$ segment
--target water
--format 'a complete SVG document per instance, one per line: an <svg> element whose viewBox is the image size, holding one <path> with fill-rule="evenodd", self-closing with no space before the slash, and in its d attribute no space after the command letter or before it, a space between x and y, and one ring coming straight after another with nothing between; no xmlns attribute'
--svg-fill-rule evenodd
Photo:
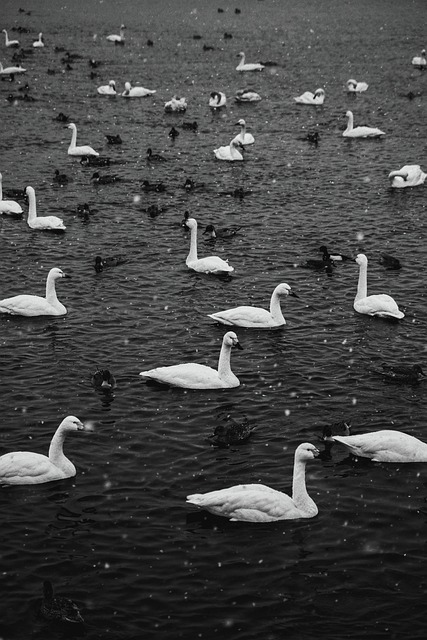
<svg viewBox="0 0 427 640"><path fill-rule="evenodd" d="M24 220L1 219L1 298L23 292L43 293L48 269L57 265L72 277L58 284L58 295L69 311L65 318L1 318L2 402L0 453L23 448L46 453L53 433L62 418L70 413L92 423L94 429L68 437L64 448L77 467L76 479L32 487L14 487L0 491L2 609L0 635L4 640L68 637L135 639L217 638L244 639L425 638L427 472L424 465L390 465L351 460L339 447L307 466L307 486L320 511L314 520L250 525L208 516L185 503L185 495L244 482L260 482L290 492L294 449L304 440L319 444L322 424L350 419L354 433L395 427L425 440L425 385L390 385L372 371L383 362L424 363L425 344L425 187L391 192L386 175L407 163L425 164L425 75L409 64L424 46L424 2L245 1L236 15L235 3L181 2L24 3L29 16L8 0L3 9L3 25L28 48L42 30L47 45L22 59L28 73L12 82L0 82L3 189L34 186L39 214L63 216L68 231L61 237L29 230ZM238 304L266 306L277 283L288 282L300 297L283 301L287 327L273 332L237 330L243 350L232 353L232 368L241 381L239 389L201 392L148 387L137 373L160 364L195 361L215 366L224 332L206 314ZM355 315L353 308L358 266L350 261L336 267L331 277L297 266L310 257L317 257L320 244L353 256L362 251L369 257L368 290L391 293L407 316L398 324ZM217 242L214 249L199 237L199 253L228 257L236 272L228 281L190 273L184 264L190 240L179 224L186 209L203 225L242 225L242 232L230 242ZM41 623L36 614L44 578L81 605L85 628L60 629ZM71 132L53 118L65 112L78 127L78 143L91 145L113 162L99 173L116 173L122 181L95 188L90 182L93 171L66 155ZM236 136L238 119L243 116L256 141L241 164L217 163L212 150ZM212 446L209 435L229 418L248 421L257 428L246 444L223 449ZM99 96L95 89L112 78L122 92L125 80L158 90L154 97L136 101ZM377 125L387 133L383 140L344 140L345 112L351 108L357 124ZM99 394L90 380L98 366L111 368L118 380L113 395ZM322 109L295 105L292 96L323 86L327 96ZM235 69L241 49L250 61L276 61L261 74L238 75ZM96 274L94 256L123 254L128 263ZM186 96L189 106L185 116L163 113L163 104L175 94ZM238 105L232 100L236 91L249 86L264 97L258 104ZM383 250L402 259L402 271L386 271L376 261ZM228 108L214 114L207 105L212 89L226 92ZM5 98L27 82L36 101L11 103ZM125 47L115 47L104 39L124 21L127 27ZM367 93L348 96L344 84L351 77L370 83ZM148 147L168 157L166 162L148 167L144 158ZM87 202L97 210L86 224L76 213L76 205ZM80 55L67 71L55 46ZM165 193L144 193L142 182L165 183ZM181 187L188 176L205 186L190 195ZM62 188L53 183L55 168L73 179ZM305 141L306 132L316 129L321 133L318 148ZM105 133L121 133L122 146L107 145ZM180 129L182 121L198 121L198 134ZM165 210L154 219L144 210L155 203ZM239 186L251 192L241 200L228 194ZM181 133L174 143L167 135L173 124ZM2 45L1 61L10 64L12 54ZM102 63L91 78L90 58ZM11 31L14 25L29 28L28 34Z"/></svg>

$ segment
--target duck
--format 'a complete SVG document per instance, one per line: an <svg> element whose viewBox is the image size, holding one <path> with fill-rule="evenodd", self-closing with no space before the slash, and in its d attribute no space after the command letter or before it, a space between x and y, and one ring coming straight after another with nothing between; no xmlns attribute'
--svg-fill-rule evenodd
<svg viewBox="0 0 427 640"><path fill-rule="evenodd" d="M254 143L255 140L252 134L246 132L246 121L242 118L237 121L236 125L240 127L240 132L233 140L240 143L243 147Z"/></svg>
<svg viewBox="0 0 427 640"><path fill-rule="evenodd" d="M189 228L187 225L188 220L190 217L190 215L188 211L186 211L185 210L183 219L181 221L181 228L182 226L185 230L189 230Z"/></svg>
<svg viewBox="0 0 427 640"><path fill-rule="evenodd" d="M356 262L359 266L359 277L357 291L354 301L353 307L356 312L367 315L388 318L403 319L404 313L400 311L397 304L393 298L386 294L367 295L367 270L368 260L365 254L358 254L356 258Z"/></svg>
<svg viewBox="0 0 427 640"><path fill-rule="evenodd" d="M402 169L391 171L388 176L391 183L391 187L396 188L402 188L422 185L426 181L427 174L422 171L420 165L406 165L401 168Z"/></svg>
<svg viewBox="0 0 427 640"><path fill-rule="evenodd" d="M223 239L229 239L234 237L239 231L243 227L239 226L222 228L216 228L213 224L208 224L203 232L203 235L209 235L209 239L214 240L218 238Z"/></svg>
<svg viewBox="0 0 427 640"><path fill-rule="evenodd" d="M378 262L387 269L392 270L399 270L401 267L401 263L399 259L386 253L382 253L379 258Z"/></svg>
<svg viewBox="0 0 427 640"><path fill-rule="evenodd" d="M22 74L27 72L27 70L20 65L16 66L13 65L8 67L3 67L2 63L0 61L0 76L5 75L9 75L10 80L13 81L15 76L15 75Z"/></svg>
<svg viewBox="0 0 427 640"><path fill-rule="evenodd" d="M18 40L14 39L15 40L10 40L8 36L8 33L6 29L3 29L2 31L5 35L5 46L9 48L16 48L20 46L20 44Z"/></svg>
<svg viewBox="0 0 427 640"><path fill-rule="evenodd" d="M231 354L232 347L242 349L237 336L234 332L230 331L223 336L222 345L219 358L218 369L197 363L186 363L160 367L140 372L141 377L161 383L182 388L195 389L217 389L234 388L239 386L240 382L236 375L232 372L230 364Z"/></svg>
<svg viewBox="0 0 427 640"><path fill-rule="evenodd" d="M284 326L286 322L281 309L280 300L282 296L288 296L299 297L294 293L289 285L285 283L281 283L275 287L271 297L269 311L261 307L245 306L241 306L213 313L207 316L222 324L230 326L237 326L247 328L254 328L269 329Z"/></svg>
<svg viewBox="0 0 427 640"><path fill-rule="evenodd" d="M239 149L241 149L244 147L237 140L233 139L228 146L222 146L216 149L214 149L214 153L217 159L224 161L243 161L243 156Z"/></svg>
<svg viewBox="0 0 427 640"><path fill-rule="evenodd" d="M227 447L231 445L242 444L248 440L254 430L254 427L250 425L248 420L246 418L240 423L233 420L216 426L214 432L210 437L210 438L215 445L222 447Z"/></svg>
<svg viewBox="0 0 427 640"><path fill-rule="evenodd" d="M181 126L183 130L188 130L196 132L198 129L198 124L196 121L190 122L184 121Z"/></svg>
<svg viewBox="0 0 427 640"><path fill-rule="evenodd" d="M167 160L167 158L159 154L157 154L153 153L152 149L148 148L146 153L146 157L147 161L162 162L168 161Z"/></svg>
<svg viewBox="0 0 427 640"><path fill-rule="evenodd" d="M259 63L246 63L245 60L245 54L244 52L240 52L237 57L240 57L240 61L236 68L237 71L242 72L257 71L261 71L264 69L264 65L263 65Z"/></svg>
<svg viewBox="0 0 427 640"><path fill-rule="evenodd" d="M100 86L97 88L97 92L101 95L108 95L113 96L117 95L115 80L110 80L108 84L109 85L104 85Z"/></svg>
<svg viewBox="0 0 427 640"><path fill-rule="evenodd" d="M0 214L15 216L21 216L23 212L22 208L18 203L13 200L3 200L2 181L2 175L0 172Z"/></svg>
<svg viewBox="0 0 427 640"><path fill-rule="evenodd" d="M121 95L126 98L146 97L154 94L157 90L152 90L139 86L132 87L131 82L125 82L125 89Z"/></svg>
<svg viewBox="0 0 427 640"><path fill-rule="evenodd" d="M116 182L120 180L119 176L113 175L100 175L98 171L92 174L91 180L92 184L96 185L100 185L111 184Z"/></svg>
<svg viewBox="0 0 427 640"><path fill-rule="evenodd" d="M338 253L330 254L326 246L324 245L323 245L319 247L319 251L323 254L323 260L332 260L333 262L348 261L353 260L352 258L344 254Z"/></svg>
<svg viewBox="0 0 427 640"><path fill-rule="evenodd" d="M152 204L142 210L145 211L152 218L158 217L161 214L166 211L167 207L160 206L156 204Z"/></svg>
<svg viewBox="0 0 427 640"><path fill-rule="evenodd" d="M204 189L205 187L205 183L196 182L193 178L187 177L183 185L182 186L185 190L188 193L195 190L200 189Z"/></svg>
<svg viewBox="0 0 427 640"><path fill-rule="evenodd" d="M96 256L95 261L94 267L96 272L99 273L103 271L105 267L106 268L117 266L123 264L128 261L126 255L118 255L110 257L104 258L100 256Z"/></svg>
<svg viewBox="0 0 427 640"><path fill-rule="evenodd" d="M202 273L218 275L223 275L233 273L234 269L229 263L218 256L210 256L199 259L197 255L197 221L193 218L188 218L186 221L186 225L190 230L191 234L190 245L190 250L187 257L186 262L187 267L199 273Z"/></svg>
<svg viewBox="0 0 427 640"><path fill-rule="evenodd" d="M187 103L186 98L182 97L183 98L178 98L177 96L173 96L172 99L164 104L164 108L165 112L171 112L182 113L186 111L187 107Z"/></svg>
<svg viewBox="0 0 427 640"><path fill-rule="evenodd" d="M43 583L43 597L40 608L40 615L46 620L51 621L51 620L68 623L83 623L84 620L77 605L69 598L62 596L54 596L53 586L50 581L46 580Z"/></svg>
<svg viewBox="0 0 427 640"><path fill-rule="evenodd" d="M159 193L167 191L166 190L165 184L161 182L155 183L151 183L147 180L143 180L143 187L144 191L149 192L155 192Z"/></svg>
<svg viewBox="0 0 427 640"><path fill-rule="evenodd" d="M0 485L20 485L39 484L74 477L77 473L74 465L65 455L63 451L63 445L66 435L72 432L84 430L84 424L74 416L66 416L59 425L51 441L47 456L35 452L21 451L10 452L0 456Z"/></svg>
<svg viewBox="0 0 427 640"><path fill-rule="evenodd" d="M351 434L351 424L346 421L340 421L334 423L328 424L323 426L322 431L322 435L320 439L323 441L332 441L332 437L335 435L346 435L346 436Z"/></svg>
<svg viewBox="0 0 427 640"><path fill-rule="evenodd" d="M346 130L342 133L343 137L358 138L372 138L384 136L385 132L377 128L367 126L363 126L353 127L353 122L354 120L352 111L348 110L346 113L347 121L348 119Z"/></svg>
<svg viewBox="0 0 427 640"><path fill-rule="evenodd" d="M0 300L0 312L14 315L18 315L27 317L46 316L60 316L68 314L65 306L58 300L55 287L55 283L58 278L67 278L66 274L59 268L51 268L48 274L46 282L46 296L44 297L26 294L23 294Z"/></svg>
<svg viewBox="0 0 427 640"><path fill-rule="evenodd" d="M173 140L179 136L179 131L173 126L172 126L168 133L168 136Z"/></svg>
<svg viewBox="0 0 427 640"><path fill-rule="evenodd" d="M320 137L320 135L318 131L310 131L306 134L305 138L309 143L313 144L317 147L319 143Z"/></svg>
<svg viewBox="0 0 427 640"><path fill-rule="evenodd" d="M111 161L109 157L99 156L82 156L80 160L80 164L84 166L95 167L105 166L109 166Z"/></svg>
<svg viewBox="0 0 427 640"><path fill-rule="evenodd" d="M110 144L115 144L113 145L121 144L124 142L123 141L120 135L121 134L105 134L105 136L107 139L107 143Z"/></svg>
<svg viewBox="0 0 427 640"><path fill-rule="evenodd" d="M417 384L426 376L420 364L410 365L390 365L386 363L382 363L382 370L378 372L385 378L394 382L401 383Z"/></svg>
<svg viewBox="0 0 427 640"><path fill-rule="evenodd" d="M322 271L324 271L330 275L332 274L333 268L335 268L335 263L330 256L324 255L322 259L308 259L303 263L301 265L302 267Z"/></svg>
<svg viewBox="0 0 427 640"><path fill-rule="evenodd" d="M325 91L321 88L317 88L314 93L307 91L298 97L294 97L295 102L299 104L314 105L323 105L325 98Z"/></svg>
<svg viewBox="0 0 427 640"><path fill-rule="evenodd" d="M417 438L409 434L395 430L386 429L362 434L346 436L332 436L333 440L345 446L352 456L368 458L376 462L404 463L427 462L427 443L423 442Z"/></svg>
<svg viewBox="0 0 427 640"><path fill-rule="evenodd" d="M262 100L261 96L256 92L250 89L242 89L237 91L235 97L235 101L239 103L248 102L257 102Z"/></svg>
<svg viewBox="0 0 427 640"><path fill-rule="evenodd" d="M56 121L63 123L65 123L69 121L69 116L65 114L62 112L61 112L53 119Z"/></svg>
<svg viewBox="0 0 427 640"><path fill-rule="evenodd" d="M83 218L84 221L87 222L90 220L90 216L93 212L93 210L92 212L88 203L83 203L85 204L78 204L76 210L78 215Z"/></svg>
<svg viewBox="0 0 427 640"><path fill-rule="evenodd" d="M72 138L70 144L68 148L68 155L75 156L99 156L98 152L88 145L76 146L77 134L77 126L73 123L69 123L66 127L72 130Z"/></svg>
<svg viewBox="0 0 427 640"><path fill-rule="evenodd" d="M56 183L62 185L67 184L70 180L70 178L65 174L61 174L59 170L60 169L55 169L53 180Z"/></svg>
<svg viewBox="0 0 427 640"><path fill-rule="evenodd" d="M62 219L56 216L51 215L49 216L37 216L36 203L36 197L34 188L28 185L25 191L29 201L29 205L27 223L30 228L36 230L65 231L66 227Z"/></svg>
<svg viewBox="0 0 427 640"><path fill-rule="evenodd" d="M219 108L225 106L226 106L226 96L223 92L213 91L210 95L209 103L209 107L214 108Z"/></svg>
<svg viewBox="0 0 427 640"><path fill-rule="evenodd" d="M427 64L426 55L426 51L424 48L421 52L420 56L414 56L412 59L412 65L417 67L420 68L425 68Z"/></svg>
<svg viewBox="0 0 427 640"><path fill-rule="evenodd" d="M45 45L43 39L43 34L41 33L39 33L38 38L37 40L33 42L32 46L34 47L32 48L43 48Z"/></svg>
<svg viewBox="0 0 427 640"><path fill-rule="evenodd" d="M114 376L109 369L97 369L92 377L92 380L94 387L103 391L110 391L116 387L116 380Z"/></svg>
<svg viewBox="0 0 427 640"><path fill-rule="evenodd" d="M349 79L347 82L347 91L350 93L361 93L367 90L369 85L365 82L359 82L353 79Z"/></svg>
<svg viewBox="0 0 427 640"><path fill-rule="evenodd" d="M318 513L318 508L314 501L309 495L306 488L305 473L307 462L316 458L320 452L312 443L302 443L295 449L293 474L292 497L282 492L262 484L243 484L201 494L187 495L187 502L206 510L215 515L226 517L231 521L254 522L268 522L315 517Z"/></svg>
<svg viewBox="0 0 427 640"><path fill-rule="evenodd" d="M124 24L121 24L119 32L119 35L115 34L113 34L106 36L107 41L113 42L116 45L124 45L125 43L125 28L126 28Z"/></svg>

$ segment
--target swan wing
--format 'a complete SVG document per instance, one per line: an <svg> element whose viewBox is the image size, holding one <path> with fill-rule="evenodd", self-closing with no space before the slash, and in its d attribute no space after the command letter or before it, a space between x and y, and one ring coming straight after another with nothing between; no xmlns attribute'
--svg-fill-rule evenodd
<svg viewBox="0 0 427 640"><path fill-rule="evenodd" d="M19 214L23 212L22 207L17 202L9 200L0 200L0 213L6 213Z"/></svg>
<svg viewBox="0 0 427 640"><path fill-rule="evenodd" d="M314 98L314 94L309 91L305 92L299 96L294 98L294 100L298 103L309 103L313 102Z"/></svg>
<svg viewBox="0 0 427 640"><path fill-rule="evenodd" d="M143 377L151 379L161 383L184 388L203 389L225 387L219 376L218 371L210 367L196 363L184 363L176 365L155 368L147 371L143 371L139 374Z"/></svg>
<svg viewBox="0 0 427 640"><path fill-rule="evenodd" d="M404 314L399 309L397 304L393 298L386 294L378 294L376 295L371 295L360 299L354 302L354 308L357 312L369 315L388 316L398 318L403 318Z"/></svg>
<svg viewBox="0 0 427 640"><path fill-rule="evenodd" d="M229 309L209 314L209 317L223 324L233 326L239 326L249 328L258 328L278 326L274 321L270 312L265 309L259 307L243 306Z"/></svg>
<svg viewBox="0 0 427 640"><path fill-rule="evenodd" d="M20 315L30 317L42 315L59 315L54 307L44 298L39 296L23 294L9 298L0 301L0 312L7 313L14 315ZM66 313L65 307L63 313Z"/></svg>
<svg viewBox="0 0 427 640"><path fill-rule="evenodd" d="M46 477L50 476L53 472L58 471L55 466L51 463L48 457L34 452L19 452L14 452L8 453L0 457L0 484L28 484L44 482ZM58 477L62 477L60 473Z"/></svg>
<svg viewBox="0 0 427 640"><path fill-rule="evenodd" d="M378 462L416 462L427 461L427 444L408 434L392 430L380 430L380 431L352 436L333 436L333 439L341 443L348 448L350 452L357 456L366 457Z"/></svg>
<svg viewBox="0 0 427 640"><path fill-rule="evenodd" d="M55 216L40 216L33 220L28 224L31 228L43 230L65 230L66 228L62 220Z"/></svg>
<svg viewBox="0 0 427 640"><path fill-rule="evenodd" d="M209 256L193 261L187 261L186 263L188 267L198 272L218 274L219 273L230 273L234 271L234 268L226 261L217 256Z"/></svg>

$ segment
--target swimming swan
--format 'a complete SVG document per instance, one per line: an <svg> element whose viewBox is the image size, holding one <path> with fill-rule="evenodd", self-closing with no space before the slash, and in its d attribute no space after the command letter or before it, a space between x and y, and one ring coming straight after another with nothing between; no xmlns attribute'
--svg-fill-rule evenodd
<svg viewBox="0 0 427 640"><path fill-rule="evenodd" d="M412 65L422 68L426 67L427 63L426 56L426 51L427 50L423 49L420 56L414 56L412 60Z"/></svg>
<svg viewBox="0 0 427 640"><path fill-rule="evenodd" d="M244 146L252 144L256 141L255 140L252 134L246 132L246 123L244 119L239 119L236 125L240 126L240 133L232 140L239 143Z"/></svg>
<svg viewBox="0 0 427 640"><path fill-rule="evenodd" d="M197 255L197 221L193 218L188 218L186 221L186 225L190 230L191 234L190 243L190 250L186 259L186 264L188 268L200 273L219 275L229 274L235 270L228 262L217 256L210 256L199 259Z"/></svg>
<svg viewBox="0 0 427 640"><path fill-rule="evenodd" d="M38 40L34 41L32 45L34 49L35 48L43 48L45 45L43 39L43 34L41 33L39 33Z"/></svg>
<svg viewBox="0 0 427 640"><path fill-rule="evenodd" d="M75 416L68 416L61 423L57 429L51 441L49 449L48 456L33 452L21 451L11 452L0 456L0 485L16 485L39 484L76 476L76 469L73 463L64 455L63 444L67 433L83 430L85 425Z"/></svg>
<svg viewBox="0 0 427 640"><path fill-rule="evenodd" d="M36 198L34 189L30 186L28 186L25 191L29 201L29 206L27 222L29 227L35 230L65 231L66 229L63 220L56 216L37 216L36 205Z"/></svg>
<svg viewBox="0 0 427 640"><path fill-rule="evenodd" d="M108 85L104 85L97 88L97 92L102 95L117 95L116 87L115 82L114 80L110 80Z"/></svg>
<svg viewBox="0 0 427 640"><path fill-rule="evenodd" d="M65 273L59 268L52 268L48 274L46 284L46 297L23 294L0 300L0 312L28 317L43 316L59 316L67 314L67 310L63 304L58 301L55 287L55 283L58 278L67 277Z"/></svg>
<svg viewBox="0 0 427 640"><path fill-rule="evenodd" d="M173 96L172 99L164 104L164 108L165 112L173 112L182 113L186 111L187 107L186 97L178 98L177 96Z"/></svg>
<svg viewBox="0 0 427 640"><path fill-rule="evenodd" d="M286 324L286 320L283 316L280 304L280 297L288 295L298 297L291 289L289 285L285 283L280 283L274 290L271 297L270 306L270 312L263 308L250 306L241 306L213 313L207 316L223 324L233 326L238 326L248 328L274 328L282 326Z"/></svg>
<svg viewBox="0 0 427 640"><path fill-rule="evenodd" d="M261 96L257 93L249 89L243 89L237 91L235 97L235 101L238 102L257 102L262 100Z"/></svg>
<svg viewBox="0 0 427 640"><path fill-rule="evenodd" d="M379 129L367 126L360 126L353 128L353 115L352 111L347 111L346 114L348 121L346 129L342 135L345 137L357 138L378 137L385 135L385 133Z"/></svg>
<svg viewBox="0 0 427 640"><path fill-rule="evenodd" d="M423 184L426 180L427 174L422 171L420 165L404 165L401 169L390 172L388 176L391 182L391 187L398 188L411 187Z"/></svg>
<svg viewBox="0 0 427 640"><path fill-rule="evenodd" d="M231 331L224 335L218 363L218 370L198 363L185 363L176 365L160 367L142 372L138 375L165 384L182 388L199 389L210 389L233 388L240 386L240 381L231 370L230 361L232 347L242 348L235 333Z"/></svg>
<svg viewBox="0 0 427 640"><path fill-rule="evenodd" d="M397 304L393 298L386 294L367 295L367 267L368 261L366 255L362 254L357 254L356 261L359 265L359 277L357 291L354 301L353 307L356 312L373 316L386 317L391 317L399 319L404 318L404 313L400 311Z"/></svg>
<svg viewBox="0 0 427 640"><path fill-rule="evenodd" d="M226 105L226 95L222 92L213 91L210 95L209 103L209 107L214 108L219 108Z"/></svg>
<svg viewBox="0 0 427 640"><path fill-rule="evenodd" d="M216 149L214 149L214 153L217 159L225 161L243 161L243 156L239 150L242 146L240 142L235 139L233 139L228 146L222 146Z"/></svg>
<svg viewBox="0 0 427 640"><path fill-rule="evenodd" d="M364 434L345 436L332 436L333 440L342 444L347 448L349 452L355 456L369 458L377 462L405 463L420 462L427 462L427 444L408 434L398 431L385 429Z"/></svg>
<svg viewBox="0 0 427 640"><path fill-rule="evenodd" d="M261 71L264 69L264 65L263 65L259 63L245 63L245 53L241 51L238 55L239 58L240 56L240 61L237 67L236 66L236 70L241 72L252 71Z"/></svg>
<svg viewBox="0 0 427 640"><path fill-rule="evenodd" d="M347 91L350 93L359 93L363 92L367 90L369 85L365 82L357 82L357 81L353 79L349 79L347 82Z"/></svg>
<svg viewBox="0 0 427 640"><path fill-rule="evenodd" d="M130 98L135 97L145 97L156 93L156 90L151 90L140 86L132 87L130 82L125 82L125 89L123 93L122 92L122 97Z"/></svg>
<svg viewBox="0 0 427 640"><path fill-rule="evenodd" d="M187 502L191 503L216 515L223 516L233 521L258 522L266 522L304 518L311 518L317 515L318 509L315 503L309 495L306 488L305 475L306 463L319 455L319 450L313 445L309 443L303 443L298 446L295 452L294 459L292 497L262 484L244 484L202 494L195 494L187 496Z"/></svg>
<svg viewBox="0 0 427 640"><path fill-rule="evenodd" d="M2 63L0 61L0 75L9 75L11 81L13 81L15 75L25 73L27 70L20 65L18 66L3 67Z"/></svg>
<svg viewBox="0 0 427 640"><path fill-rule="evenodd" d="M125 35L124 31L126 27L125 26L124 24L121 24L119 34L120 35L114 34L106 36L106 39L111 42L114 42L114 44L118 44L123 45L125 42Z"/></svg>
<svg viewBox="0 0 427 640"><path fill-rule="evenodd" d="M80 146L76 146L77 134L77 128L74 123L70 123L66 127L72 130L72 138L68 150L68 155L77 156L99 156L99 153L97 152L91 147L87 145Z"/></svg>
<svg viewBox="0 0 427 640"><path fill-rule="evenodd" d="M0 172L0 214L13 215L20 215L23 211L21 206L16 202L12 200L3 200L2 183L2 175Z"/></svg>
<svg viewBox="0 0 427 640"><path fill-rule="evenodd" d="M325 97L325 92L321 87L313 93L309 91L304 92L303 94L299 96L294 98L295 102L300 104L315 105L323 105Z"/></svg>
<svg viewBox="0 0 427 640"><path fill-rule="evenodd" d="M78 606L69 598L61 596L55 596L51 582L47 580L43 582L43 598L40 607L40 613L43 618L47 620L53 620L68 623L83 623L84 621L80 613Z"/></svg>
<svg viewBox="0 0 427 640"><path fill-rule="evenodd" d="M15 48L20 46L19 41L17 40L10 40L8 36L8 33L6 29L3 29L2 31L5 35L5 46Z"/></svg>

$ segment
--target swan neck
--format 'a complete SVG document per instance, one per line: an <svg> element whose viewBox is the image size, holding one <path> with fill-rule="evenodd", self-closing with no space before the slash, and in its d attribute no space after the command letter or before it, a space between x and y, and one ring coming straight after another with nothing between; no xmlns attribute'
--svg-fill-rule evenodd
<svg viewBox="0 0 427 640"><path fill-rule="evenodd" d="M28 217L28 221L30 221L36 219L37 215L36 208L36 197L34 192L33 191L29 191L28 196L29 202Z"/></svg>
<svg viewBox="0 0 427 640"><path fill-rule="evenodd" d="M274 321L282 323L286 323L281 308L280 296L275 292L273 292L270 303L270 313Z"/></svg>
<svg viewBox="0 0 427 640"><path fill-rule="evenodd" d="M50 274L47 279L46 286L46 299L51 306L56 306L59 302L57 297L55 285L55 280Z"/></svg>
<svg viewBox="0 0 427 640"><path fill-rule="evenodd" d="M3 198L2 187L2 180L0 180L0 202Z"/></svg>
<svg viewBox="0 0 427 640"><path fill-rule="evenodd" d="M73 127L72 130L72 135L69 149L74 149L76 146L77 135L77 131L75 127Z"/></svg>
<svg viewBox="0 0 427 640"><path fill-rule="evenodd" d="M197 250L197 226L195 226L190 228L190 248L189 253L187 258L187 262L190 262L197 261L198 257Z"/></svg>
<svg viewBox="0 0 427 640"><path fill-rule="evenodd" d="M355 301L359 300L363 298L367 297L367 264L363 263L360 265L359 274L357 292L355 299Z"/></svg>
<svg viewBox="0 0 427 640"><path fill-rule="evenodd" d="M230 364L231 356L231 345L223 344L220 352L218 364L218 374L220 378L227 378L231 373L231 368Z"/></svg>
<svg viewBox="0 0 427 640"><path fill-rule="evenodd" d="M348 117L347 128L346 127L346 132L352 131L353 129L353 114L351 113L346 117Z"/></svg>
<svg viewBox="0 0 427 640"><path fill-rule="evenodd" d="M317 513L317 508L311 497L309 496L306 488L305 473L306 462L301 460L295 459L293 477L292 498L297 508L305 512L313 512Z"/></svg>
<svg viewBox="0 0 427 640"><path fill-rule="evenodd" d="M50 444L48 456L51 463L58 467L62 469L72 464L69 460L65 455L63 451L63 444L65 439L66 433L60 426L55 433L52 439Z"/></svg>

